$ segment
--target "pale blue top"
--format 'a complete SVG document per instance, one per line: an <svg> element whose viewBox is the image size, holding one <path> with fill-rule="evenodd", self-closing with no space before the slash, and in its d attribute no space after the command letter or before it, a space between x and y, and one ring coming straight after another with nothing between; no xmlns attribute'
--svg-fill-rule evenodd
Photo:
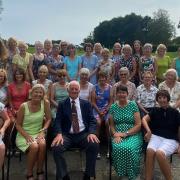
<svg viewBox="0 0 180 180"><path fill-rule="evenodd" d="M78 71L79 65L80 63L81 65L81 58L78 56L76 56L74 60L70 60L69 56L66 56L64 60L64 64L66 64L66 71L67 71L69 76L71 80L75 79L75 77Z"/></svg>
<svg viewBox="0 0 180 180"><path fill-rule="evenodd" d="M93 55L89 57L85 56L87 55L82 55L81 58L82 63L82 67L85 68L89 69L90 73L96 69L98 68L98 59L96 55ZM90 82L91 83L94 85L97 83L96 73L92 76L91 75Z"/></svg>

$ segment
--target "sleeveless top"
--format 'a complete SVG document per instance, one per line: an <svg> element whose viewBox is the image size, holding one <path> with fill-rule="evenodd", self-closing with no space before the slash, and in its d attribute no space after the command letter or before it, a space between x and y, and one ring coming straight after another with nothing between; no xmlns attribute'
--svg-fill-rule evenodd
<svg viewBox="0 0 180 180"><path fill-rule="evenodd" d="M41 107L39 111L35 112L30 112L29 109L28 104L27 102L23 103L24 105L25 110L24 115L23 125L22 126L25 131L29 134L31 135L35 135L39 133L39 132L42 128L44 117L44 101L41 101Z"/></svg>

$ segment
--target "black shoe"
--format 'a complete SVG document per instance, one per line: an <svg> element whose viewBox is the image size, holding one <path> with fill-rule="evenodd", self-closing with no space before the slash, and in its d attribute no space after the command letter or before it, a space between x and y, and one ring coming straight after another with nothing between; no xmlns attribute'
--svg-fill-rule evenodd
<svg viewBox="0 0 180 180"><path fill-rule="evenodd" d="M86 174L84 174L83 179L84 180L92 180L93 179L94 180L96 178L92 177L91 177Z"/></svg>
<svg viewBox="0 0 180 180"><path fill-rule="evenodd" d="M66 175L61 179L64 180L70 180L70 178L68 174Z"/></svg>

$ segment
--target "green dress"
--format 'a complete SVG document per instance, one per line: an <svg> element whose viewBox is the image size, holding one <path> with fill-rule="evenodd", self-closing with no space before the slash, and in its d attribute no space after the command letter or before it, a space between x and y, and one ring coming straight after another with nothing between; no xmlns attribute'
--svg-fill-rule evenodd
<svg viewBox="0 0 180 180"><path fill-rule="evenodd" d="M24 118L22 128L30 135L34 138L36 138L42 128L43 124L44 116L44 101L42 101L41 104L41 109L39 111L35 112L30 112L29 110L28 103L26 102L23 104L25 109L24 116ZM16 145L20 150L24 152L28 149L29 145L27 143L25 138L18 132L16 138Z"/></svg>
<svg viewBox="0 0 180 180"><path fill-rule="evenodd" d="M129 136L123 139L120 143L114 143L113 139L112 141L112 159L114 168L118 175L119 176L128 176L129 180L133 180L138 176L140 167L141 148L142 146L142 137L140 132L134 135L130 136ZM135 122L134 117L134 113L139 111L137 106L135 102L133 101L128 101L128 104L124 107L120 108L117 102L113 104L112 105L110 109L110 113L112 116L114 121L116 132L126 132L134 126Z"/></svg>

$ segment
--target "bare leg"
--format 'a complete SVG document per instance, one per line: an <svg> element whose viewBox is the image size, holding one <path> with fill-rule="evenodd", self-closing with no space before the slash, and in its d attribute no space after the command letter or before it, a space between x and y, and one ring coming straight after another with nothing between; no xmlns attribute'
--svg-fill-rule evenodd
<svg viewBox="0 0 180 180"><path fill-rule="evenodd" d="M45 140L41 140L38 145L39 145L39 148L37 160L37 172L42 172L43 170L43 166L45 157L46 145Z"/></svg>
<svg viewBox="0 0 180 180"><path fill-rule="evenodd" d="M97 119L97 136L99 139L100 133L102 122L100 119Z"/></svg>
<svg viewBox="0 0 180 180"><path fill-rule="evenodd" d="M38 149L38 144L36 143L32 143L29 148L28 150L27 157L27 174L28 176L33 174L33 169L35 165L37 159Z"/></svg>
<svg viewBox="0 0 180 180"><path fill-rule="evenodd" d="M172 177L170 164L167 159L164 153L165 152L160 151L162 150L157 150L159 151L156 151L156 157L160 168L163 174L166 179L167 180L172 180Z"/></svg>
<svg viewBox="0 0 180 180"><path fill-rule="evenodd" d="M2 167L4 162L5 150L5 146L6 145L2 144L0 146L0 170Z"/></svg>
<svg viewBox="0 0 180 180"><path fill-rule="evenodd" d="M155 159L155 151L151 149L147 149L146 154L146 159L145 166L146 164L145 173L145 179L148 180L152 180L153 178L154 163Z"/></svg>

